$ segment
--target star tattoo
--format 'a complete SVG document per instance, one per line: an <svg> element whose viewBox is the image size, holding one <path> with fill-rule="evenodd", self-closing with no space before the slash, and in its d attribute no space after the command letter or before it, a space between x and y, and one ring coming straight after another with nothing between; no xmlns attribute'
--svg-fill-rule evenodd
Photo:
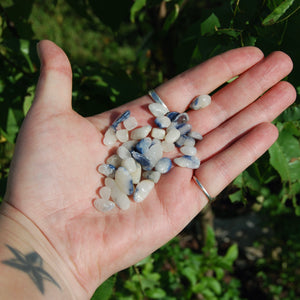
<svg viewBox="0 0 300 300"><path fill-rule="evenodd" d="M29 276L41 293L44 294L45 290L44 285L44 280L50 281L54 284L60 289L61 289L58 283L54 280L52 276L43 269L43 260L41 256L36 252L31 252L25 255L18 250L8 245L6 245L9 250L13 253L15 257L11 259L2 261L2 263L11 267L19 270L24 272L29 275Z"/></svg>

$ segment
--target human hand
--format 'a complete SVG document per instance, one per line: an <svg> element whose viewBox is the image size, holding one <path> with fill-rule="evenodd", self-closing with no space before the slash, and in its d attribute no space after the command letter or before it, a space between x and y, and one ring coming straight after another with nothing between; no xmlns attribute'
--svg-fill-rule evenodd
<svg viewBox="0 0 300 300"><path fill-rule="evenodd" d="M140 125L145 125L152 116L145 107L153 101L146 96L107 112L87 118L82 117L72 110L71 103L72 89L71 68L65 54L53 42L43 41L39 45L42 68L34 102L22 126L18 139L11 169L5 200L28 218L39 228L72 273L89 298L97 286L112 274L137 262L161 246L183 229L200 211L207 203L207 199L191 178L194 174L213 197L220 193L233 179L268 149L277 138L277 129L270 122L295 100L295 90L288 82L278 82L292 70L292 63L289 57L279 51L265 58L259 49L252 47L235 49L213 58L161 85L156 90L171 111L185 111L195 95L211 93L221 85L237 75L240 77L213 94L211 105L203 110L189 112L191 126L204 136L204 140L197 143L198 157L202 163L197 170L175 167L167 174L163 176L144 202L132 205L127 211L116 209L108 213L102 213L95 210L92 201L101 182L97 167L115 150L102 144L103 135L115 116L129 109Z"/></svg>

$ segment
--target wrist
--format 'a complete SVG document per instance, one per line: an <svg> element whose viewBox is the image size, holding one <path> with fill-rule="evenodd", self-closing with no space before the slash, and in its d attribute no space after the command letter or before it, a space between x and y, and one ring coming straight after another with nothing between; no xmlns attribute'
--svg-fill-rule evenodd
<svg viewBox="0 0 300 300"><path fill-rule="evenodd" d="M11 296L16 296L24 298L24 294L29 297L35 298L58 299L83 299L88 298L86 293L73 274L48 240L33 222L16 209L6 202L2 202L0 210L0 262L1 266L0 271L0 295L7 296L7 298L16 298Z"/></svg>

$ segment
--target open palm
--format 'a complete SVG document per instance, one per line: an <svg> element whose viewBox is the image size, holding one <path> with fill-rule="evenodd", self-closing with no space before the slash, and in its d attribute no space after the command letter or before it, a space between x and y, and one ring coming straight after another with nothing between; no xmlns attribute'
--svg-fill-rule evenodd
<svg viewBox="0 0 300 300"><path fill-rule="evenodd" d="M295 100L295 91L289 83L279 81L291 71L292 64L288 56L278 51L265 58L258 48L248 47L232 50L214 58L174 78L156 89L171 111L184 112L195 95L211 93L221 85L237 75L240 77L213 94L211 105L203 110L190 112L190 122L194 130L204 135L204 140L197 143L198 156L202 163L198 170L175 167L167 174L163 176L144 202L137 204L133 202L127 211L116 209L108 213L100 213L91 205L99 186L103 185L103 179L97 171L97 166L116 150L103 145L102 140L105 131L115 116L129 109L140 125L146 125L151 116L146 107L152 100L145 96L113 110L87 118L82 117L72 110L71 104L72 82L70 65L64 53L50 41L43 41L39 44L42 67L34 103L25 120L18 138L7 190L6 200L30 219L45 235L89 296L100 283L112 274L135 263L165 243L179 232L208 203L206 198L191 178L196 176L212 196L216 196L242 171L267 150L277 137L277 128L269 123Z"/></svg>

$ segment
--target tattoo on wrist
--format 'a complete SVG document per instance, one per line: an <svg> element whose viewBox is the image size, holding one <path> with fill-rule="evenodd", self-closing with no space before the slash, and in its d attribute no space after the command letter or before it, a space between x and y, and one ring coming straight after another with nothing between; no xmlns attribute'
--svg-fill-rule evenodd
<svg viewBox="0 0 300 300"><path fill-rule="evenodd" d="M61 289L60 285L56 282L50 274L44 270L43 265L43 259L38 253L34 251L27 254L23 254L18 250L8 245L5 246L12 252L15 257L7 260L3 260L2 263L11 267L19 270L26 273L34 283L41 293L44 294L45 290L44 284L44 280L49 281L54 284L60 289Z"/></svg>

